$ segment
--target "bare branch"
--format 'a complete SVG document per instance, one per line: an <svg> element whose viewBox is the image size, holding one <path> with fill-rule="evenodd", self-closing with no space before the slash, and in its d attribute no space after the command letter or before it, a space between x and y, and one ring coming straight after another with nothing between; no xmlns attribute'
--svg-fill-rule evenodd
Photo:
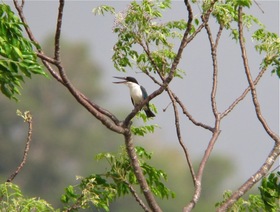
<svg viewBox="0 0 280 212"><path fill-rule="evenodd" d="M212 110L215 117L219 116L218 115L217 105L216 100L216 95L218 79L218 70L217 55L217 51L218 43L220 39L223 28L221 25L217 34L215 44L212 35L211 30L208 24L209 23L205 23L205 28L207 32L208 37L211 49L212 60L213 68L213 81L211 94L211 98Z"/></svg>
<svg viewBox="0 0 280 212"><path fill-rule="evenodd" d="M251 94L256 113L257 116L262 125L267 133L273 140L279 144L280 144L280 139L278 135L271 130L262 114L260 106L258 99L256 90L254 82L252 78L251 72L249 66L246 50L245 45L243 34L243 30L242 13L242 7L239 7L238 14L239 19L238 22L239 36L239 40L242 56L244 67L248 82L250 86Z"/></svg>
<svg viewBox="0 0 280 212"><path fill-rule="evenodd" d="M24 166L26 162L28 154L30 147L31 140L32 134L32 116L30 112L28 111L29 112L25 112L24 117L23 115L21 116L25 119L23 120L28 123L28 133L26 141L26 144L22 160L20 164L15 171L7 180L7 182L12 182L13 180L18 174Z"/></svg>
<svg viewBox="0 0 280 212"><path fill-rule="evenodd" d="M172 93L172 95L176 101L180 106L183 112L194 125L201 127L208 130L212 132L214 132L214 128L208 125L202 123L195 120L190 113L189 113L184 105L178 97L179 96L175 96L177 95L171 91Z"/></svg>
<svg viewBox="0 0 280 212"><path fill-rule="evenodd" d="M150 212L149 208L147 208L147 207L144 203L139 196L136 191L130 183L126 181L124 181L127 185L128 186L131 193L134 197L135 199L143 209L145 212Z"/></svg>
<svg viewBox="0 0 280 212"><path fill-rule="evenodd" d="M60 63L61 62L60 55L60 39L62 23L63 15L64 4L64 0L60 0L59 3L58 13L57 22L55 37L55 46L54 55L55 55L54 59L58 62Z"/></svg>
<svg viewBox="0 0 280 212"><path fill-rule="evenodd" d="M191 160L190 155L189 155L187 147L185 146L183 140L181 136L180 123L178 111L176 104L176 101L172 93L168 87L167 90L167 91L170 98L172 102L174 112L175 120L176 131L178 140L183 150L189 167L193 181L194 185L196 184L196 177L195 173Z"/></svg>
<svg viewBox="0 0 280 212"><path fill-rule="evenodd" d="M250 90L250 86L248 86L242 94L227 108L229 109L227 109L221 114L221 118L222 118L229 114L235 107L238 103L244 99ZM268 68L263 68L259 73L255 80L254 81L254 85L258 85L257 84L267 69Z"/></svg>
<svg viewBox="0 0 280 212"><path fill-rule="evenodd" d="M216 118L215 128L214 133L213 133L207 148L206 150L199 166L199 169L196 176L196 182L195 189L192 200L191 200L189 204L183 208L183 210L184 212L188 212L192 210L194 208L198 201L200 197L202 188L202 179L204 170L207 162L210 156L216 141L221 131L220 128L220 116L218 113L218 116Z"/></svg>

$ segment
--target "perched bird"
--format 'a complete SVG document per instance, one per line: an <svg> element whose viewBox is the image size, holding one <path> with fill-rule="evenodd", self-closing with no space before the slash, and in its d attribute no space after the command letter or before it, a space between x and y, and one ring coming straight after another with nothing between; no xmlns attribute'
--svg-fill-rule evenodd
<svg viewBox="0 0 280 212"><path fill-rule="evenodd" d="M120 83L127 85L130 91L130 95L131 97L132 103L135 107L148 97L148 95L144 87L139 85L136 79L132 77L113 77L119 79L123 80L125 81L115 82L114 83L118 84L122 84ZM146 115L148 118L153 117L155 117L155 114L150 110L149 105L149 101L147 104L143 106L143 110L145 111Z"/></svg>

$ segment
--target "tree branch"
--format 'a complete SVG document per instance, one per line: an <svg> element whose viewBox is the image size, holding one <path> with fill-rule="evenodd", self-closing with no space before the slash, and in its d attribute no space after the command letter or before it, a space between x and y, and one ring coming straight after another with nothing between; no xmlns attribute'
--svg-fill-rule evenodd
<svg viewBox="0 0 280 212"><path fill-rule="evenodd" d="M124 135L126 148L132 166L137 179L143 193L148 204L152 211L156 212L160 212L162 211L156 201L153 194L152 193L147 182L142 170L136 153L135 150L132 137L131 132L129 128L128 127L125 131Z"/></svg>
<svg viewBox="0 0 280 212"><path fill-rule="evenodd" d="M215 128L207 148L201 161L196 177L196 182L195 189L192 200L191 200L189 204L183 208L183 210L184 212L188 212L192 210L194 208L198 201L200 197L202 188L202 179L204 170L207 162L209 158L214 146L217 139L221 131L220 128L220 123L221 119L219 113L216 118Z"/></svg>
<svg viewBox="0 0 280 212"><path fill-rule="evenodd" d="M12 182L13 180L18 174L24 166L26 162L28 153L30 148L31 139L32 135L32 116L30 112L28 111L27 113L26 111L24 115L20 115L24 118L24 121L28 123L28 133L27 137L26 144L22 160L20 164L15 171L7 180L7 182Z"/></svg>
<svg viewBox="0 0 280 212"><path fill-rule="evenodd" d="M253 175L235 192L216 210L220 212L225 211L231 207L234 203L250 189L260 180L265 176L273 165L280 154L280 141L278 135L271 130L262 115L256 91L255 84L252 78L247 56L244 39L243 32L242 7L238 7L238 22L239 38L239 42L241 50L242 58L246 75L250 88L252 99L255 109L257 117L261 123L263 127L269 136L275 141L275 145L266 159L265 163L261 166L259 170Z"/></svg>
<svg viewBox="0 0 280 212"><path fill-rule="evenodd" d="M257 172L253 175L226 200L217 210L217 212L222 212L226 211L242 196L267 174L268 172L271 168L280 154L280 147L279 143L275 143L274 147L273 148L270 153L266 159L264 163Z"/></svg>
<svg viewBox="0 0 280 212"><path fill-rule="evenodd" d="M176 101L170 89L168 88L167 87L167 91L170 98L172 102L174 112L175 120L176 131L178 140L183 150L189 167L193 181L194 185L196 184L196 177L194 169L191 160L190 155L189 155L187 147L184 144L183 140L181 136L180 123L178 111L176 104Z"/></svg>
<svg viewBox="0 0 280 212"><path fill-rule="evenodd" d="M250 84L239 97L227 108L229 109L227 109L221 114L221 118L223 118L229 114L235 107L238 103L244 99L250 90ZM255 80L254 81L254 85L258 85L257 84L267 69L268 68L263 68L259 73Z"/></svg>
<svg viewBox="0 0 280 212"><path fill-rule="evenodd" d="M147 207L138 195L137 193L133 187L129 182L125 181L124 181L127 185L128 186L131 193L133 195L135 199L143 209L145 212L150 212L149 208L147 208Z"/></svg>
<svg viewBox="0 0 280 212"><path fill-rule="evenodd" d="M246 50L245 45L243 34L243 30L242 11L242 7L239 7L238 12L238 22L239 38L239 42L241 50L243 63L244 65L246 75L248 82L250 86L251 94L256 113L257 116L263 127L269 136L276 142L280 144L280 140L279 136L270 129L265 119L262 114L260 106L258 99L254 82L252 78L251 73L249 66Z"/></svg>

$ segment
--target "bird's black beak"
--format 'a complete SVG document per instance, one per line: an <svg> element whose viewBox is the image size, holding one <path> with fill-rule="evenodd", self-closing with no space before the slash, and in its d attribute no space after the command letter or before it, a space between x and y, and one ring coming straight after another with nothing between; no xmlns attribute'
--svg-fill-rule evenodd
<svg viewBox="0 0 280 212"><path fill-rule="evenodd" d="M116 82L112 82L116 84L126 83L127 81L125 77L114 77L114 78L123 80L125 81Z"/></svg>

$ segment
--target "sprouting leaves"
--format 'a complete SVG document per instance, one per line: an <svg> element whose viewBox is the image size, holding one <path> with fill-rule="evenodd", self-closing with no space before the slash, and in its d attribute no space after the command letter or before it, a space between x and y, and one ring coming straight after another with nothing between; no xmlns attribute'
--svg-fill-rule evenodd
<svg viewBox="0 0 280 212"><path fill-rule="evenodd" d="M58 211L60 210L56 210L48 203L45 200L36 198L26 198L22 193L19 187L13 183L7 182L6 183L0 184L0 195L1 199L0 204L0 211L46 211L53 212Z"/></svg>
<svg viewBox="0 0 280 212"><path fill-rule="evenodd" d="M103 5L99 6L93 9L92 11L94 15L104 15L106 11L107 12L110 12L111 14L115 14L115 9L113 7L106 5Z"/></svg>
<svg viewBox="0 0 280 212"><path fill-rule="evenodd" d="M115 26L113 30L118 36L118 40L114 46L114 53L112 58L116 69L125 72L128 67L131 68L135 66L144 72L157 72L163 76L168 73L169 73L171 65L176 55L173 49L174 45L173 43L176 38L182 38L182 30L186 29L187 24L185 20L173 21L162 23L161 19L163 10L170 7L171 2L167 0L163 1L151 1L145 0L140 3L133 1L129 6L127 10L116 14ZM182 71L177 72L180 77Z"/></svg>
<svg viewBox="0 0 280 212"><path fill-rule="evenodd" d="M110 203L118 197L130 194L131 190L135 191L134 186L138 185L137 179L133 171L130 161L124 148L120 152L115 154L111 153L101 153L96 156L96 160L105 160L109 166L109 170L102 174L93 174L85 178L79 177L81 179L81 183L77 186L68 186L65 190L65 194L61 197L62 202L67 203L69 208L71 204L77 206L77 208L85 208L89 207L89 202L99 209L103 209L108 212L109 210ZM167 180L167 176L164 172L149 165L146 161L152 159L152 154L147 152L143 147L136 147L135 150L138 156L141 168L153 193L160 198L165 198L174 197L174 193L165 186L162 181Z"/></svg>
<svg viewBox="0 0 280 212"><path fill-rule="evenodd" d="M272 68L272 73L276 73L280 78L280 40L279 36L275 33L270 32L262 28L254 32L252 38L258 42L259 43L255 45L256 50L261 54L261 53L265 53L265 56L262 62L261 67L266 67L271 66Z"/></svg>
<svg viewBox="0 0 280 212"><path fill-rule="evenodd" d="M21 88L21 83L24 82L24 77L31 78L32 74L46 75L42 68L37 61L37 57L33 49L32 42L23 36L21 27L23 26L20 20L13 12L8 5L4 4L0 4L0 86L1 92L6 96L17 100L16 95L20 94L19 88Z"/></svg>

